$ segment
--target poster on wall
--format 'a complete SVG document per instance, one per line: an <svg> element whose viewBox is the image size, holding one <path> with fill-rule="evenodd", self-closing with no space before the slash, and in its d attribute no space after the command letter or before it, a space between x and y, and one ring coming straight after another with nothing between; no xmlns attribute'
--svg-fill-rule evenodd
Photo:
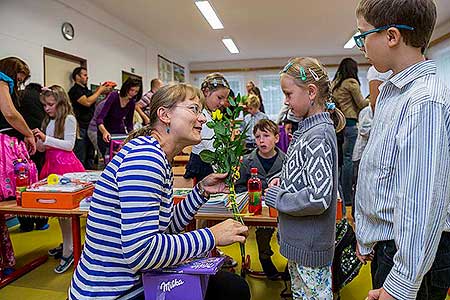
<svg viewBox="0 0 450 300"><path fill-rule="evenodd" d="M159 55L158 56L158 76L163 82L167 84L173 80L173 67L172 62Z"/></svg>
<svg viewBox="0 0 450 300"><path fill-rule="evenodd" d="M182 83L183 82L185 82L185 71L184 67L175 63L173 63L173 69L174 81Z"/></svg>
<svg viewBox="0 0 450 300"><path fill-rule="evenodd" d="M134 74L124 71L122 71L122 84L129 78L135 79L141 81L142 81L142 77L138 75Z"/></svg>

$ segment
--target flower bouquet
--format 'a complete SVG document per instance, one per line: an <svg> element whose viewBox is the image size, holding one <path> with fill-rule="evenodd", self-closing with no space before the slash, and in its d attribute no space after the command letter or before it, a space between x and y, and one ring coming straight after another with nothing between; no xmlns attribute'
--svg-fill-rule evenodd
<svg viewBox="0 0 450 300"><path fill-rule="evenodd" d="M219 110L212 112L212 120L205 125L214 130L215 136L214 147L216 151L204 150L199 154L203 161L212 165L217 173L229 173L225 181L230 190L229 201L234 219L244 225L242 215L239 210L236 201L235 182L239 177L239 169L241 162L241 157L245 150L244 146L245 134L248 129L247 127L240 131L240 125L242 121L238 120L239 115L243 110L242 102L244 101L244 98L239 95L234 99L230 97L228 101L230 105L222 112ZM241 251L242 262L245 262L245 247L241 243L240 247Z"/></svg>

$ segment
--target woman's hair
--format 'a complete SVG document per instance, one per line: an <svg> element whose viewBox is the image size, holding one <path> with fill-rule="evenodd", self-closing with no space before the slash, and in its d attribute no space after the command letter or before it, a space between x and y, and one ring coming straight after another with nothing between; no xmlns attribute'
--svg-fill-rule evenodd
<svg viewBox="0 0 450 300"><path fill-rule="evenodd" d="M19 84L17 81L17 74L19 73L23 73L25 74L25 78L24 83L30 76L30 70L26 62L25 63L22 59L15 57L7 57L0 60L0 71L9 77L14 81L14 91L17 96Z"/></svg>
<svg viewBox="0 0 450 300"><path fill-rule="evenodd" d="M343 81L349 78L352 78L356 80L357 80L360 85L360 82L358 76L358 65L356 61L351 58L344 58L339 65L337 71L333 80L333 83L332 92L340 87Z"/></svg>
<svg viewBox="0 0 450 300"><path fill-rule="evenodd" d="M122 84L122 86L119 93L120 97L126 97L130 89L134 87L139 87L139 91L135 98L136 99L138 100L142 98L142 92L143 94L142 87L142 81L137 79L129 78Z"/></svg>
<svg viewBox="0 0 450 300"><path fill-rule="evenodd" d="M259 109L261 105L261 103L259 97L256 95L252 94L250 95L249 95L246 101L246 106L248 107L255 108Z"/></svg>
<svg viewBox="0 0 450 300"><path fill-rule="evenodd" d="M221 73L210 73L212 74L208 74L201 84L201 89L204 93L207 89L211 92L212 92L221 88L231 89L230 88L229 83Z"/></svg>
<svg viewBox="0 0 450 300"><path fill-rule="evenodd" d="M67 94L65 90L61 86L57 85L53 85L48 88L44 87L41 94L41 101L44 105L46 97L54 96L56 102L55 127L54 138L64 139L64 128L66 117L69 115L74 115L71 103ZM47 113L42 124L42 129L44 133L50 121L50 117Z"/></svg>
<svg viewBox="0 0 450 300"><path fill-rule="evenodd" d="M259 99L262 104L263 102L262 96L260 90L257 86L255 86L251 88L249 94L252 94L258 96Z"/></svg>
<svg viewBox="0 0 450 300"><path fill-rule="evenodd" d="M289 76L294 79L295 84L300 87L305 88L308 84L312 84L316 86L318 90L318 96L315 101L320 105L325 106L325 102L330 101L331 96L330 85L328 74L324 66L315 58L306 57L304 58L294 58L290 60L280 73L280 76Z"/></svg>
<svg viewBox="0 0 450 300"><path fill-rule="evenodd" d="M199 98L201 103L204 104L204 97L202 92L197 88L189 84L183 83L178 83L176 84L172 84L166 85L160 88L152 97L152 101L150 107L149 119L150 119L149 125L145 126L142 128L131 132L125 141L125 143L136 137L146 135L144 136L150 135L159 120L157 113L158 109L162 107L170 109L174 107L178 104L186 100L187 96L191 101L197 97Z"/></svg>

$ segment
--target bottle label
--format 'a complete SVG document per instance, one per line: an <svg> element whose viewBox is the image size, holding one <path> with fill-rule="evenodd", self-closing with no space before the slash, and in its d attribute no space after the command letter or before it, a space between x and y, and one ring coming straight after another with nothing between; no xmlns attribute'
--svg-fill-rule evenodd
<svg viewBox="0 0 450 300"><path fill-rule="evenodd" d="M261 202L261 192L257 191L259 192L253 192L249 193L249 199L250 205L255 206L259 205Z"/></svg>

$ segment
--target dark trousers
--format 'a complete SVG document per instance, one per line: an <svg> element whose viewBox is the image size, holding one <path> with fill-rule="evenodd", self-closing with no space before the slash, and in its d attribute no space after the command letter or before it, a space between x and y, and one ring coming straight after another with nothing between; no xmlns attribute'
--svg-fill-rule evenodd
<svg viewBox="0 0 450 300"><path fill-rule="evenodd" d="M94 147L90 140L88 136L87 129L88 128L79 128L79 139L78 137L75 143L74 152L77 157L81 162L86 170L92 170L94 165Z"/></svg>
<svg viewBox="0 0 450 300"><path fill-rule="evenodd" d="M355 198L356 192L357 182L359 171L360 160L353 162L353 185L352 204L352 208L351 213L353 220L355 217L354 218L355 207Z"/></svg>
<svg viewBox="0 0 450 300"><path fill-rule="evenodd" d="M105 157L105 155L108 155L109 157L109 150L110 144L106 142L103 140L103 136L101 132L99 130L97 133L97 141L98 147L102 156ZM110 158L108 159L113 159L111 158Z"/></svg>
<svg viewBox="0 0 450 300"><path fill-rule="evenodd" d="M423 300L442 300L446 299L447 292L450 285L450 232L444 232L441 237L435 259L431 268L424 276L416 299ZM397 251L394 240L377 242L375 249L375 255L371 264L372 284L374 289L378 289L382 287L385 280L394 265L393 258Z"/></svg>
<svg viewBox="0 0 450 300"><path fill-rule="evenodd" d="M256 238L258 249L259 259L264 272L269 278L278 275L278 271L271 259L271 257L274 253L271 248L270 243L273 234L275 230L274 228L257 227L256 232Z"/></svg>
<svg viewBox="0 0 450 300"><path fill-rule="evenodd" d="M20 230L26 232L32 231L34 229L38 229L38 230L45 226L48 222L48 218L38 217L24 217L18 216L18 218L20 225Z"/></svg>
<svg viewBox="0 0 450 300"><path fill-rule="evenodd" d="M344 142L342 146L343 156L343 164L342 168L341 181L343 193L342 197L346 206L350 206L352 202L352 193L353 167L353 163L352 159L353 151L358 133L356 125L350 126L346 125L344 129Z"/></svg>

